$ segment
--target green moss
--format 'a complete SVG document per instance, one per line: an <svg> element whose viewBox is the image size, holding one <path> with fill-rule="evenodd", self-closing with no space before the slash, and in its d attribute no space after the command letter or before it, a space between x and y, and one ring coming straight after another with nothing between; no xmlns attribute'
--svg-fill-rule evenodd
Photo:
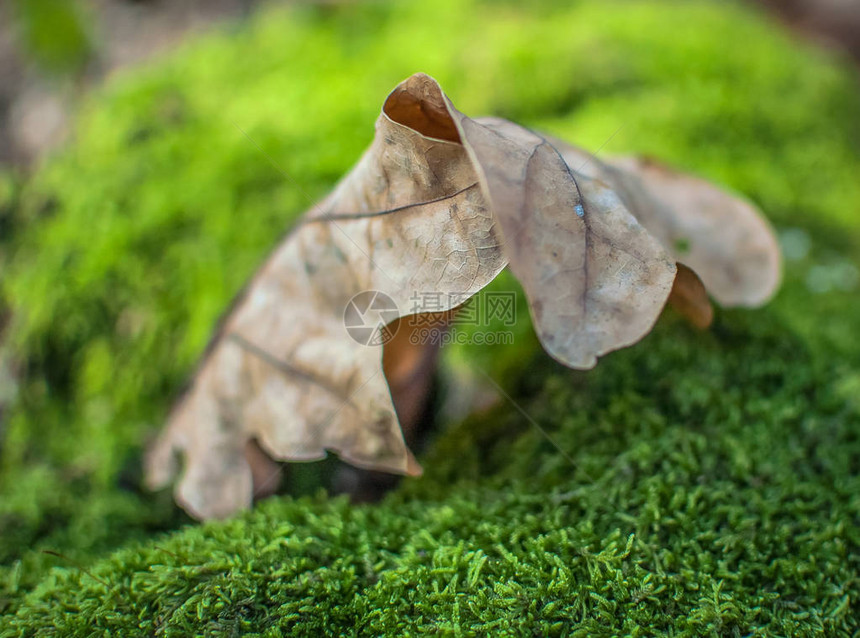
<svg viewBox="0 0 860 638"><path fill-rule="evenodd" d="M9 347L23 364L20 397L3 430L0 475L0 603L8 634L161 631L167 634L294 631L306 633L507 633L850 634L858 629L851 607L860 595L857 533L860 456L860 343L856 337L860 188L860 102L856 75L740 8L702 2L546 5L529 13L508 4L436 2L430 10L422 4L305 7L271 10L234 32L203 38L147 69L117 78L81 109L74 143L22 185L8 181L0 206L17 230L2 245L4 303L14 310ZM734 187L763 206L787 239L811 248L791 252L784 289L766 310L720 313L713 331L698 334L669 316L638 346L609 356L589 374L564 371L539 353L526 320L519 322L515 347L449 349L448 368L496 378L549 439L507 401L446 430L423 461L428 473L376 506L356 507L321 496L311 500L277 499L229 522L191 526L165 493L150 495L141 486L140 455L200 352L219 313L295 217L349 168L369 140L382 97L396 82L418 69L434 74L464 112L501 114L609 153L633 150L650 153Z"/></svg>
<svg viewBox="0 0 860 638"><path fill-rule="evenodd" d="M121 551L93 566L90 575L74 568L58 569L27 596L9 631L53 628L58 635L130 630L185 636L192 632L325 635L406 633L582 635L676 633L682 635L850 635L857 627L851 604L860 595L857 512L860 413L846 404L830 381L832 368L794 339L769 336L756 317L729 316L693 348L694 334L677 321L666 321L642 347L614 356L589 375L564 370L540 356L516 392L524 408L558 445L558 449L508 405L450 430L427 460L429 475L377 506L358 507L326 498L270 501L234 521L197 526Z"/></svg>

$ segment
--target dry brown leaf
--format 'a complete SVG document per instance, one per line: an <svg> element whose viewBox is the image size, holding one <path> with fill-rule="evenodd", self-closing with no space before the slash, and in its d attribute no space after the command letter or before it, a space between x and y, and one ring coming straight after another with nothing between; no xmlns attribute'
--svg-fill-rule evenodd
<svg viewBox="0 0 860 638"><path fill-rule="evenodd" d="M703 283L696 273L683 264L679 263L678 270L668 302L695 326L702 329L709 327L713 320L714 312Z"/></svg>
<svg viewBox="0 0 860 638"><path fill-rule="evenodd" d="M651 159L624 157L599 160L583 150L560 141L554 141L567 162L578 171L603 181L613 188L642 225L667 248L676 260L685 264L698 275L708 292L720 305L753 307L765 303L778 289L781 276L781 254L775 234L766 220L754 206L740 197L730 194L699 178L677 172Z"/></svg>
<svg viewBox="0 0 860 638"><path fill-rule="evenodd" d="M584 176L575 176L554 146L538 134L510 122L493 118L471 120L451 109L468 151L480 170L492 210L499 225L512 272L518 278L528 299L536 331L546 351L560 362L573 368L586 369L594 367L598 356L640 340L653 326L671 289L675 268L662 246L641 227L610 188Z"/></svg>
<svg viewBox="0 0 860 638"><path fill-rule="evenodd" d="M184 469L177 487L177 500L193 515L205 518L226 516L252 503L252 476L244 455L245 442L253 437L271 457L282 460L320 460L330 449L355 466L405 473L420 472L404 443L382 367L382 348L363 345L349 336L344 327L344 311L353 296L364 291L383 291L398 309L412 309L413 297L428 290L470 296L490 282L505 265L495 226L470 159L460 143L424 136L422 120L406 127L385 114L378 119L376 139L357 165L319 206L314 208L265 263L233 310L147 461L150 483L156 487L168 483L176 469L176 452L184 455ZM421 102L425 109L444 108L440 91Z"/></svg>
<svg viewBox="0 0 860 638"><path fill-rule="evenodd" d="M382 369L390 390L397 417L407 445L413 445L420 435L419 429L424 419L435 375L442 338L449 329L456 310L440 313L425 313L420 322L410 317L396 320L391 326L394 336L383 345ZM432 338L427 337L432 332Z"/></svg>
<svg viewBox="0 0 860 638"><path fill-rule="evenodd" d="M377 312L381 322L412 334L404 315L449 311L486 286L508 263L524 287L539 338L551 355L569 367L590 368L602 354L638 341L652 328L669 296L676 273L675 260L629 211L631 191L615 192L606 181L573 171L552 142L514 123L492 118L473 121L457 111L432 78L418 73L400 84L386 99L371 147L324 201L308 213L269 258L223 323L185 396L177 404L164 431L148 458L148 479L154 488L168 483L178 469L177 456L185 457L176 499L193 515L204 518L227 516L251 504L255 481L250 463L249 440L275 460L319 460L330 449L355 466L415 475L421 471L405 444L396 413L409 421L418 408L403 398L424 388L435 354L430 346L408 347L402 334L389 343L383 375L383 349L362 344L344 326L365 311ZM647 188L641 187L642 196L654 199Z"/></svg>

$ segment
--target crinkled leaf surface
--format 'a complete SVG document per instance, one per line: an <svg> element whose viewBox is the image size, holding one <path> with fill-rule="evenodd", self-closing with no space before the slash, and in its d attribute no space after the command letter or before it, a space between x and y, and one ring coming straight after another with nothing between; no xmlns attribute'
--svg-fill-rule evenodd
<svg viewBox="0 0 860 638"><path fill-rule="evenodd" d="M766 220L753 205L738 196L726 192L700 178L680 173L650 158L624 157L599 160L580 148L554 140L556 146L571 166L593 178L602 180L615 190L630 211L647 230L662 243L677 261L686 265L696 273L711 296L722 305L755 307L765 302L777 291L781 277L781 254L775 234Z"/></svg>
<svg viewBox="0 0 860 638"><path fill-rule="evenodd" d="M421 470L405 445L397 415L409 420L416 407L407 400L393 401L392 393L418 392L411 371L425 378L433 353L392 340L383 368L383 348L361 344L344 326L353 319L372 311L387 325L412 330L401 317L453 309L487 285L508 264L522 283L541 343L553 357L572 368L592 368L599 356L638 341L652 328L673 288L677 270L667 234L659 232L662 212L630 214L643 197L652 209L662 205L653 192L673 191L668 204L681 204L683 186L652 185L645 169L627 173L648 186L607 179L607 167L581 172L573 167L579 152L508 121L493 118L470 119L458 111L431 77L418 73L400 84L386 99L371 147L325 200L308 212L257 273L222 324L186 394L177 404L148 459L148 476L153 487L169 483L183 461L176 499L194 516L223 517L252 504L255 482L246 452L254 444L275 460L318 460L330 449L355 466L416 475Z"/></svg>

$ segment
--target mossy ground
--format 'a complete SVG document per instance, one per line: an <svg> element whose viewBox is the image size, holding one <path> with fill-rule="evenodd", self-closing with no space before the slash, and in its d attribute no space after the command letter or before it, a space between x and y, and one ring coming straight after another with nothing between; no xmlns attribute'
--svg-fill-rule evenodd
<svg viewBox="0 0 860 638"><path fill-rule="evenodd" d="M0 490L2 634L303 633L598 634L853 635L860 627L855 609L860 596L860 302L855 281L860 255L860 97L856 73L778 32L761 17L733 5L699 2L542 4L528 11L508 3L438 2L427 5L304 6L267 12L233 31L200 40L147 69L116 78L82 109L74 142L25 181L6 177L1 183L3 298L13 312L7 348L22 365L19 399L3 426ZM646 152L735 188L762 205L785 238L788 256L785 287L770 307L754 311L720 312L713 330L699 334L669 314L644 342L606 358L588 374L563 370L541 354L523 321L514 348L451 348L446 365L456 370L483 370L501 383L529 418L508 402L445 429L423 460L427 473L376 505L358 507L324 496L274 499L229 522L191 525L165 493L150 495L141 487L140 454L205 344L216 317L292 220L348 168L367 144L383 96L397 82L418 69L433 74L465 113L507 116L595 149Z"/></svg>

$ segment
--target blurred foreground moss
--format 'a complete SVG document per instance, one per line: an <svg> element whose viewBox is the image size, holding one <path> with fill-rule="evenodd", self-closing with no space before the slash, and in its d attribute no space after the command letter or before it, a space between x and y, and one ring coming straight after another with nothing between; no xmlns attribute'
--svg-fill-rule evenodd
<svg viewBox="0 0 860 638"><path fill-rule="evenodd" d="M857 267L860 250L860 95L855 74L817 52L801 47L753 13L711 2L544 5L529 14L512 4L438 3L433 4L309 6L270 10L231 32L200 39L151 67L117 78L82 108L74 142L13 193L15 232L3 245L3 298L13 312L6 348L22 369L18 401L2 426L0 480L0 602L7 633L154 633L302 632L583 633L850 634L858 629L852 607L859 597L860 344L857 338ZM447 429L424 460L427 473L378 506L351 507L339 500L275 500L238 519L162 534L187 522L165 494L150 495L141 487L140 452L195 362L220 311L300 212L354 162L372 136L372 123L388 89L417 69L435 75L463 111L507 116L596 149L647 152L738 189L761 205L784 234L788 257L785 289L765 311L721 313L712 332L696 334L669 316L645 342L607 358L588 375L562 370L534 350L524 322L515 348L451 348L450 367L482 370L498 379L564 452L556 448L507 402ZM43 550L60 552L90 569L93 577Z"/></svg>

